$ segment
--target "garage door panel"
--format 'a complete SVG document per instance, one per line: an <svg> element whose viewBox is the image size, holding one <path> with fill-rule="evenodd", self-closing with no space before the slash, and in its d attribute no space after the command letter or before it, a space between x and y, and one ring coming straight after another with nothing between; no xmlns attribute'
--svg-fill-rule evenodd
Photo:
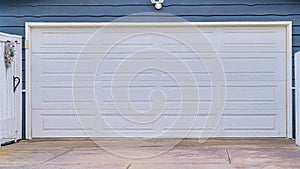
<svg viewBox="0 0 300 169"><path fill-rule="evenodd" d="M237 116L231 116L227 115L223 116L219 124L218 121L212 124L211 120L206 119L210 117L200 117L195 120L191 117L182 118L182 125L178 124L180 125L172 126L174 122L179 121L172 117L168 117L162 121L166 122L163 129L165 131L189 131L200 134L204 131L214 131L217 126L217 133L221 133L230 135L230 133L239 131L240 132L246 131L247 132L263 132L267 130L276 133L272 136L285 136L285 131L278 129L278 121L281 121L277 115L271 116L259 115ZM188 125L185 124L189 123L193 123L193 128L188 128ZM252 120L254 120L258 123L252 123Z"/></svg>
<svg viewBox="0 0 300 169"><path fill-rule="evenodd" d="M216 126L213 124L205 124L208 117L207 116L199 117L195 118L195 116L186 116L179 119L175 117L161 117L153 122L151 123L136 123L130 120L130 117L127 119L116 116L108 116L103 118L104 119L103 126L103 130L100 130L99 135L113 137L127 136L128 137L140 137L140 133L144 132L149 134L152 133L152 138L154 136L159 138L170 137L169 132L173 133L175 132L180 133L180 136L185 136L187 133L192 132L198 136L201 132L206 131L214 130Z"/></svg>
<svg viewBox="0 0 300 169"><path fill-rule="evenodd" d="M85 133L86 132L91 136L123 136L130 136L135 137L139 136L138 133L145 132L155 134L159 134L163 131L170 133L179 133L181 135L188 131L191 132L190 136L198 137L206 131L211 131L216 128L218 123L211 123L211 120L206 120L213 118L205 115L200 116L196 119L194 115L187 116L183 116L179 119L177 119L176 115L160 116L158 120L154 123L142 124L136 123L129 120L131 116L126 116L128 119L110 114L106 115L98 116L87 111L77 117L77 114L70 111L69 113L56 111L55 113L47 111L33 111L41 117L33 120L38 121L42 121L42 130L35 132L40 133L47 132L51 136L57 136L50 133L60 131L66 134L69 132L75 133L81 132ZM236 110L234 115L231 111L225 111L219 127L216 133L221 133L227 136L237 136L233 133L241 132L249 137L252 134L256 132L261 134L260 136L265 136L266 132L267 131L271 133L267 133L269 137L285 136L285 132L282 128L281 119L285 117L285 111L275 112L266 111L262 114L257 112L249 111L245 114L241 114ZM147 117L139 116L141 118L148 121L155 118L149 117L147 120ZM85 123L83 124L78 121L78 117L81 121L88 120L89 123ZM101 130L95 130L98 124ZM189 128L191 123L193 124L193 128ZM251 123L254 119L257 123ZM58 122L64 120L63 124Z"/></svg>
<svg viewBox="0 0 300 169"><path fill-rule="evenodd" d="M239 117L234 116L228 117L229 116L222 118L223 122L223 130L275 130L276 121L276 117L272 117L268 116L267 117L261 116L257 116ZM253 120L257 122L254 124L250 121L248 120Z"/></svg>
<svg viewBox="0 0 300 169"><path fill-rule="evenodd" d="M217 42L216 39L217 36L216 29L208 29L206 30L202 29L195 32L194 28L185 27L185 30L178 30L181 28L175 27L134 27L130 26L128 27L122 27L122 29L110 29L100 30L99 33L103 32L101 35L102 39L97 39L97 41L100 45L98 46L113 46L117 48L125 45L128 47L138 45L136 46L145 45L150 45L157 46L159 45L163 47L166 45L171 45L183 47L188 43L190 45L207 45L208 43L207 39L210 39L211 43ZM196 33L199 38L194 38Z"/></svg>
<svg viewBox="0 0 300 169"><path fill-rule="evenodd" d="M281 66L285 59L285 53L281 54L220 54L224 68L225 75L227 80L286 80L285 75L285 65ZM94 75L98 65L96 62L96 55L88 57L84 56L80 61L81 66L88 66L90 69L76 69L77 57L79 56L69 55L62 55L51 58L51 55L33 54L34 59L33 64L37 65L33 69L33 76L32 81L70 81L74 79L73 74L75 69L77 70L76 75L77 80L95 80L95 75ZM181 61L187 65L191 71L190 73L179 72L175 70L164 73L161 78L162 79L170 78L169 74L174 74L181 79L187 78L191 73L197 81L206 81L210 79L208 71L205 67L205 63L214 63L213 59L209 58L209 54L203 54L203 61L202 61L191 54L192 58L188 58L189 54L179 54L177 59L171 60L166 58L166 62L176 64L176 62ZM106 81L110 80L114 77L114 73L124 59L107 59L101 61L101 66L97 72L97 79L102 79ZM152 75L156 72L150 72L141 73L136 78L140 80L154 80L156 77ZM128 72L122 72L122 78L125 80L131 77L134 72L127 69ZM145 58L139 61L135 60L129 62L138 64L152 60ZM64 58L67 56L73 56L73 58ZM121 56L126 56L127 54L118 55ZM116 56L111 54L108 56ZM210 78L216 77L214 75ZM218 80L217 78L212 80Z"/></svg>
<svg viewBox="0 0 300 169"><path fill-rule="evenodd" d="M211 53L217 52L221 53L226 52L253 52L253 48L257 52L286 52L285 42L281 40L286 38L286 34L281 33L285 31L285 27L273 28L256 27L254 30L252 27L241 27L239 28L219 28L214 31L203 34L208 34L207 38L215 46L215 50L211 48L209 43L205 42L202 46L201 44L202 40L206 41L205 38L199 38L195 43L193 40L189 40L191 48L205 52ZM148 36L148 41L146 37L142 41L138 39L146 35L135 36L128 38L121 42L116 41L120 38L114 40L114 36L118 37L115 32L110 36L104 36L103 39L97 40L97 46L91 46L92 43L85 44L86 42L97 29L91 28L86 28L85 31L74 28L64 28L64 30L51 29L45 30L33 29L33 33L38 45L33 46L32 51L35 52L54 52L61 51L80 52L83 45L86 45L86 49L89 51L107 51L108 47L117 42L120 44L114 46L112 51L123 52L133 52L139 49L151 48L155 46L152 39L158 35ZM159 40L157 41L163 49L173 52L191 51L183 44L178 44L178 40L171 37L164 36L160 36L161 39L172 39L168 41ZM171 30L169 34L171 36L184 37L188 39L195 39L193 35L188 32L180 34L178 33L173 34ZM145 31L141 31L137 29L133 32L140 32L144 33ZM166 29L166 35L168 35L168 29ZM134 29L132 26L128 29ZM142 42L145 44L137 43L137 42ZM188 38L190 36L193 38Z"/></svg>
<svg viewBox="0 0 300 169"><path fill-rule="evenodd" d="M51 82L52 81L72 81L73 79L75 69L77 71L76 72L81 78L81 80L91 80L95 79L94 74L91 70L96 70L97 65L95 60L97 59L95 58L84 58L78 59L78 55L71 55L73 58L70 57L70 54L68 54L69 58L63 58L67 55L54 55L55 57L50 56L52 55L38 54L33 54L34 59L33 64L37 65L32 68L32 76L33 74L32 81L34 82L47 81ZM80 69L80 67L76 68L76 63L80 61L80 66L85 66L90 68L88 69Z"/></svg>
<svg viewBox="0 0 300 169"><path fill-rule="evenodd" d="M283 40L286 39L286 34L281 32L286 32L286 27L269 28L265 28L259 27L260 28L247 27L242 28L226 28L221 30L222 38L220 38L220 48L217 50L220 52L253 52L253 50L256 52L286 52L286 41Z"/></svg>
<svg viewBox="0 0 300 169"><path fill-rule="evenodd" d="M221 122L221 126L220 133L231 136L236 137L238 132L245 134L250 133L252 133L255 137L257 135L262 135L267 133L268 132L271 138L272 137L285 137L286 135L285 124L281 122L283 118L284 119L287 119L285 118L286 114L285 111L281 111L276 114L272 115L255 115L239 116L227 115L222 118ZM255 120L255 123L251 122ZM253 134L255 132L258 134Z"/></svg>
<svg viewBox="0 0 300 169"><path fill-rule="evenodd" d="M215 47L216 52L253 52L254 48L256 52L271 52L269 51L286 52L285 42L281 39L286 39L286 35L281 33L287 28L283 27L273 28L258 27L254 29L251 27L242 27L234 28L218 28L210 31L210 32L204 31L203 33L211 42ZM160 31L164 31L165 36L160 36L158 42L160 42L162 48L173 52L177 52L188 51L188 50L183 43L187 41L182 42L172 38L172 37L182 37L188 39L189 46L193 49L208 52L214 52L214 49L207 45L210 44L206 42L205 38L194 38L196 33L186 32L183 33L179 32L174 32L169 28L165 30L163 27ZM117 40L113 40L112 36L121 37L116 35L117 30L116 32L112 32L110 36L108 36L107 41L113 41L109 45L115 44ZM127 50L122 50L121 46L115 46L118 51L125 51ZM135 29L130 27L126 29L131 29L136 30L132 32L140 32L139 28ZM138 41L138 36L135 36L130 39L137 39L134 42ZM149 40L145 39L148 44L152 43L149 36ZM126 39L120 44L125 44L127 43ZM128 44L135 44L130 42L130 40L128 40ZM170 35L170 37L167 36Z"/></svg>
<svg viewBox="0 0 300 169"><path fill-rule="evenodd" d="M48 138L86 138L92 135L93 133L92 134L88 134L86 131L80 130L76 131L72 130L64 130L63 132L59 130L45 130L43 131L32 131L36 133L35 134L33 138L36 139L43 138L41 139Z"/></svg>
<svg viewBox="0 0 300 169"><path fill-rule="evenodd" d="M129 57L125 59L112 59L106 58L102 61L97 73L97 79L105 80L109 81L113 79L115 73L124 62L136 65L145 65L145 62L163 67L168 71L166 72L161 72L161 76L160 79L171 80L170 75L172 75L181 79L188 79L189 75L192 75L198 81L206 81L211 79L214 80L221 80L214 76L210 76L213 72L209 71L205 65L209 64L213 64L217 62L217 60L212 58L213 54L199 54L200 59L194 54L175 54L174 58L162 58L158 61L153 59L151 60L147 58L135 59L137 58L131 59ZM282 53L266 54L248 53L250 54L219 54L224 70L225 75L227 80L286 80L285 75L285 70L286 66L281 64L285 61L286 54ZM152 76L157 72L151 72L151 69L138 74L135 78L142 80L152 80L156 76ZM130 68L123 70L120 78L125 80L132 77L136 72L135 71L136 67ZM186 64L189 69L187 73L182 71L171 66L177 64L178 62ZM110 54L109 56L114 56L114 54Z"/></svg>
<svg viewBox="0 0 300 169"><path fill-rule="evenodd" d="M273 81L280 80L286 80L286 65L281 63L283 63L286 61L286 54L284 53L259 54L253 53L247 54L228 54L222 57L222 63L226 77L226 80L236 80L240 81L241 80L245 81L252 80Z"/></svg>
<svg viewBox="0 0 300 169"><path fill-rule="evenodd" d="M64 111L59 113L51 111L52 112L46 111L34 110L33 112L35 115L32 120L34 121L33 125L33 129L34 137L38 138L39 137L79 137L91 135L97 131L97 119L95 118L95 114L86 114L80 115L79 119L77 114L69 114ZM84 123L84 121L88 121L88 123Z"/></svg>
<svg viewBox="0 0 300 169"><path fill-rule="evenodd" d="M42 117L43 119L43 130L80 130L78 131L82 130L83 127L81 126L79 121L77 120L77 116L72 116L52 117L51 116L49 117L45 116L47 117ZM80 117L83 118L89 118L87 119L91 122L89 126L85 126L84 129L88 131L93 130L95 130L95 125L93 122L93 116L89 117Z"/></svg>
<svg viewBox="0 0 300 169"><path fill-rule="evenodd" d="M77 89L76 90L76 94L80 95L80 97L76 97L77 95L74 96L73 93L72 82L69 82L69 84L65 84L64 82L59 82L61 83L56 82L54 85L53 83L47 84L33 83L32 86L33 90L32 91L32 96L36 101L32 103L32 108L35 109L48 109L57 110L61 109L66 110L73 110L74 108L74 104L76 104L76 108L81 109L91 109L91 107L95 107L95 102L94 104L94 100L90 99L93 98L93 93L89 92L92 90L91 87L87 87L87 85L83 85Z"/></svg>
<svg viewBox="0 0 300 169"><path fill-rule="evenodd" d="M167 81L159 82L160 86L155 86L156 82L149 81L142 83L136 82L137 83L132 82L132 86L128 88L126 82L116 82L119 86L113 88L113 92L118 93L126 91L129 92L129 98L131 102L131 105L136 106L137 109L145 110L149 109L151 102L150 94L155 90L159 90L164 93L168 104L166 104L166 109L180 109L182 101L184 98L184 103L187 109L191 109L195 108L195 104L199 104L200 109L208 110L212 101L212 93L215 87L211 87L211 85L205 86L198 86L197 88L199 100L195 100L194 95L187 93L191 92L191 93L195 92L195 87L188 86L189 82L186 86L182 85L178 88L176 84ZM227 81L227 86L223 89L227 91L227 96L225 100L225 109L276 109L286 109L285 96L285 91L280 90L285 87L285 81L279 82L275 85L273 81L237 81ZM128 103L128 99L114 98L112 96L111 82L97 82L96 84L97 88L100 87L96 92L96 99L99 103L99 107L104 110L115 109L115 104L125 107ZM186 95L183 99L180 91L184 91ZM146 87L141 87L143 83L147 85Z"/></svg>
<svg viewBox="0 0 300 169"><path fill-rule="evenodd" d="M46 28L42 29L32 29L32 33L33 37L31 38L35 39L35 45L32 45L32 51L35 52L53 52L58 51L62 52L66 51L75 52L80 52L82 47L86 44L86 42L90 37L97 29L98 28L90 28L83 30L79 28L62 28L59 30L55 28Z"/></svg>
<svg viewBox="0 0 300 169"><path fill-rule="evenodd" d="M282 68L278 69L282 59L278 59L276 62L271 59L261 58L263 59L246 59L238 61L239 60L231 61L234 59L224 59L223 64L226 77L227 80L286 80L284 71ZM38 65L33 71L34 77L31 81L38 81L42 80L51 82L52 81L72 81L74 78L74 73L76 61L61 61L57 60L52 62L54 63L41 64L40 68L43 71L38 71ZM100 79L106 81L112 80L114 77L114 71L116 71L116 67L119 65L117 61L114 65L111 61L107 61L105 64L111 63L110 69L105 69L107 67L101 67L96 76L95 77L95 73L90 70L81 70L76 72L76 80L80 80L85 81L89 80ZM163 73L161 79L170 79L170 75L174 75L181 80L188 80L191 74L197 81L205 81L210 80L210 74L204 67L201 71L201 66L195 70L191 73L177 72L171 71L167 73ZM141 73L134 79L139 80L156 80L156 76L154 76L154 72L147 72ZM119 78L124 81L132 77L134 72L122 72ZM91 61L86 61L86 63L80 62L90 66L95 66L94 62L90 64ZM216 76L211 76L211 80L219 80L212 77ZM251 68L251 65L256 65L255 69ZM188 62L194 62L189 60L186 64L193 65ZM59 67L57 68L52 65L56 65ZM230 66L234 64L239 66ZM102 72L101 69L104 69L106 70Z"/></svg>
<svg viewBox="0 0 300 169"><path fill-rule="evenodd" d="M228 81L226 89L227 93L227 97L225 103L225 109L285 109L285 91L280 90L286 86L284 80L276 85L272 82L265 82L261 81L257 82L249 81L244 82ZM181 90L188 92L193 92L195 91L194 87L184 86L179 87L172 82L159 82L159 88L156 87L158 81L148 81L150 82L138 83L132 83L132 87L128 89L125 82L115 83L119 84L119 87L114 87L113 91L117 93L127 91L129 92L129 96L133 105L137 106L138 109L144 110L149 108L149 103L151 103L150 94L155 90L161 90L165 95L168 102L166 109L177 109L181 107L182 99ZM73 87L73 82L66 83L64 82L53 82L49 83L40 84L33 83L33 88L32 95L36 100L32 105L34 109L40 109L49 107L51 109L59 109L61 108L74 109ZM111 82L96 82L96 99L98 102L100 108L105 110L110 109L114 109L114 104L126 106L128 100L120 100L120 98L116 98L112 99ZM192 95L187 93L184 98L186 102L186 107L195 108L194 104L199 103L201 109L207 109L211 106L213 88L209 86L198 86L199 100L198 102ZM76 90L78 97L74 98L78 107L87 108L94 106L94 89L93 82L85 82ZM143 85L147 87L140 87ZM91 85L89 87L85 85Z"/></svg>
<svg viewBox="0 0 300 169"><path fill-rule="evenodd" d="M155 131L154 129L157 124L157 122L149 123L144 123L144 124L133 122L135 121L130 120L130 117L127 119L123 117L117 116L114 116L110 117L103 117L103 131L115 131L116 133L121 132L134 132L137 130L142 132L143 131ZM142 121L148 121L152 119L150 118L140 116L135 118L136 119L138 119Z"/></svg>

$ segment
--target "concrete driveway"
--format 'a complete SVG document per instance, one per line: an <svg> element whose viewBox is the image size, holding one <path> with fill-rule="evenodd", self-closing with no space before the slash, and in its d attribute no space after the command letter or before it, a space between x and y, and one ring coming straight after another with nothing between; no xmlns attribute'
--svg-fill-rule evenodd
<svg viewBox="0 0 300 169"><path fill-rule="evenodd" d="M286 139L211 139L203 143L196 139L187 139L173 147L175 142L171 139L151 139L102 139L95 142L88 140L78 140L70 139L68 140L39 140L21 141L18 143L2 147L0 150L0 167L5 168L87 168L100 168L105 169L109 168L116 169L176 169L196 169L203 168L207 169L246 168L262 168L269 169L284 168L288 169L293 168L300 168L300 151L299 147L295 146L294 141Z"/></svg>

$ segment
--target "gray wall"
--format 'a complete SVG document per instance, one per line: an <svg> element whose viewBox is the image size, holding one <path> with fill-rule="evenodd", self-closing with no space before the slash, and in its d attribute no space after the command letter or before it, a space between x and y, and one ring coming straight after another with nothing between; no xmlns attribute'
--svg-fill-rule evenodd
<svg viewBox="0 0 300 169"><path fill-rule="evenodd" d="M147 12L157 12L149 0L0 0L0 32L16 34L24 36L25 30L25 22L110 22L120 17L136 13ZM181 17L189 21L195 22L232 21L293 21L293 53L300 50L300 0L165 0L164 6L159 12L167 13ZM155 21L161 21L160 16L150 18ZM23 66L25 63L25 58L23 58ZM24 67L22 72L25 72Z"/></svg>

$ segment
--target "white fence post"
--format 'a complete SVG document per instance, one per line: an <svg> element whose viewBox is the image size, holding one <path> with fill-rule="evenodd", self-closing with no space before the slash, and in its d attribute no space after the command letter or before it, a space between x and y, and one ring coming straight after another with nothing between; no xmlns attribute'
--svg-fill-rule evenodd
<svg viewBox="0 0 300 169"><path fill-rule="evenodd" d="M295 96L296 102L295 100L296 106L296 116L295 114L296 120L296 125L295 123L296 131L296 143L299 147L300 145L300 52L297 52L295 55L295 64L294 62L295 68L295 74L296 92L296 98Z"/></svg>
<svg viewBox="0 0 300 169"><path fill-rule="evenodd" d="M4 43L0 41L0 148L1 146L3 134L3 128L2 130L3 121L3 98L4 100L3 95L3 83L4 85L3 81L4 69L5 64L4 61L4 57L1 56L4 54L4 49L3 51L4 45Z"/></svg>

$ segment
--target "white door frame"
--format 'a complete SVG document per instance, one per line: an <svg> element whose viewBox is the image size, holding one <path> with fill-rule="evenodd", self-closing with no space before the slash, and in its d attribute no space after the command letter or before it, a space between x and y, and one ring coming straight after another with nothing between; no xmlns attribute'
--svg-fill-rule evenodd
<svg viewBox="0 0 300 169"><path fill-rule="evenodd" d="M287 70L287 92L287 98L286 102L287 114L287 123L286 121L287 129L287 138L292 138L292 76L292 21L280 21L276 22L166 22L160 23L154 22L119 23L101 22L102 23L82 22L70 22L60 23L38 22L26 22L25 35L26 44L25 42L26 54L26 114L26 130L26 139L32 139L32 104L31 100L32 95L31 86L32 60L31 49L32 34L31 29L34 28L40 28L63 27L75 27L79 28L90 27L102 27L106 25L123 26L129 25L130 26L138 25L151 26L159 26L163 25L170 26L182 26L186 25L203 26L212 26L216 27L229 26L264 26L268 27L277 26L282 26L286 27L287 39L286 38L287 50L287 64L286 62Z"/></svg>
<svg viewBox="0 0 300 169"><path fill-rule="evenodd" d="M296 143L299 147L300 145L300 111L300 94L299 90L300 86L300 71L299 73L300 68L299 64L300 60L300 51L296 53L294 57L295 62L295 74L296 92L295 98L296 110L296 117L295 115L296 121L295 119L296 125L295 124L296 129L296 133L295 131L296 137Z"/></svg>

